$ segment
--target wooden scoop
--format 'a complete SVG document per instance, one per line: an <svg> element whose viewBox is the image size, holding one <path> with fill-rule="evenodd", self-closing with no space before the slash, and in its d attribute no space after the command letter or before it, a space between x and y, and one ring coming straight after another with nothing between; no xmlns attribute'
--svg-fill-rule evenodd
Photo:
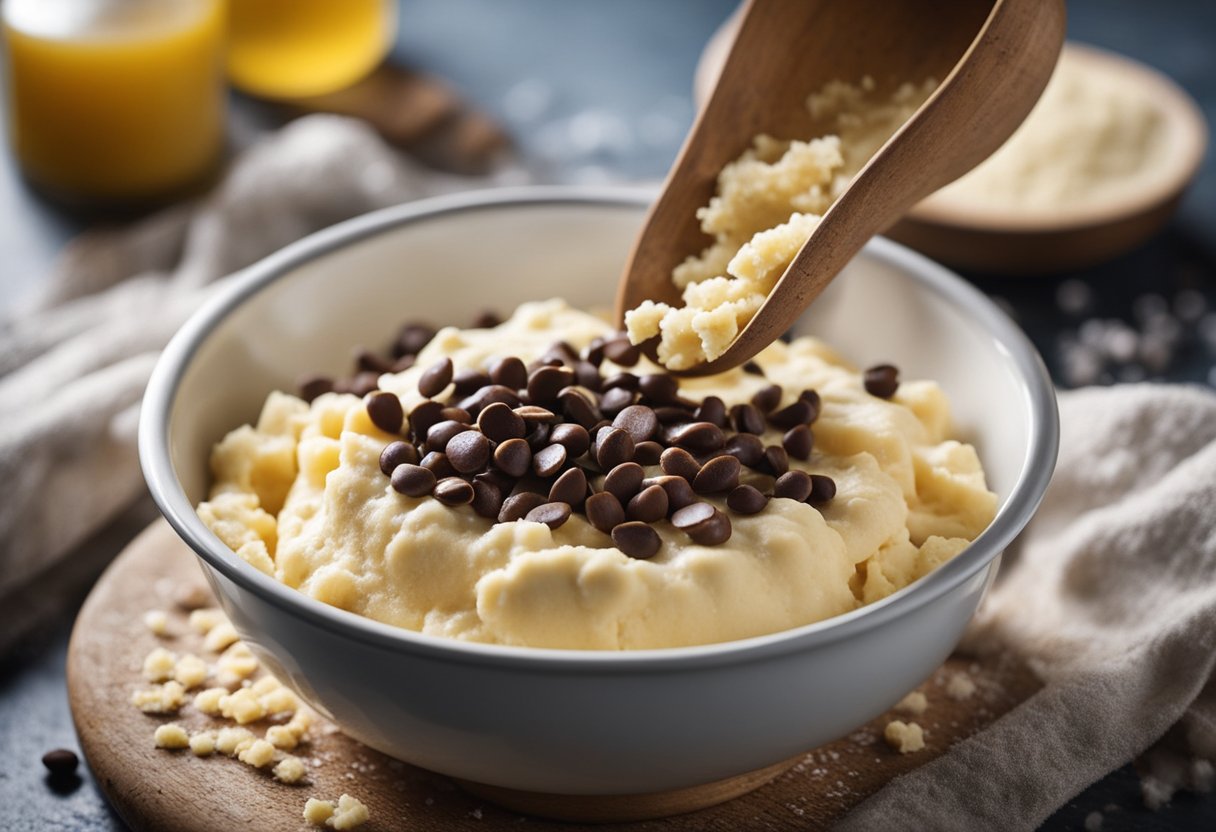
<svg viewBox="0 0 1216 832"><path fill-rule="evenodd" d="M740 365L783 334L871 236L886 229L921 199L973 168L1001 145L1029 113L1049 79L1065 35L1064 0L749 0L715 89L699 115L634 246L619 287L616 306L618 319L646 299L684 305L670 277L675 266L713 241L700 230L696 212L712 198L718 172L750 146L754 136L763 132L782 139L808 139L836 131L833 124L815 123L806 105L807 97L833 79L856 83L868 75L877 83L880 96L906 83L939 78L939 87L900 130L880 148L829 209L752 320L720 357L682 372L687 375L707 375Z"/></svg>

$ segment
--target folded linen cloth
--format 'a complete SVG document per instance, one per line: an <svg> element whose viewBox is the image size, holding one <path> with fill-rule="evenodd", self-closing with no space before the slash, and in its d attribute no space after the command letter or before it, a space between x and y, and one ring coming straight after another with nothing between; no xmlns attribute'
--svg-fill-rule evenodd
<svg viewBox="0 0 1216 832"><path fill-rule="evenodd" d="M0 314L0 480L5 484L5 498L0 501L0 657L32 626L61 610L71 595L69 586L96 573L100 557L92 545L72 552L145 491L135 448L139 401L159 351L180 325L225 276L311 232L366 211L441 192L494 184L495 179L464 179L423 169L389 148L361 121L317 114L297 120L241 154L213 194L193 204L174 207L125 229L85 233L68 246L37 297Z"/></svg>
<svg viewBox="0 0 1216 832"><path fill-rule="evenodd" d="M1145 798L1150 806L1168 799L1176 787L1211 790L1216 759L1216 420L1216 395L1202 388L1130 385L1061 394L1061 451L1056 474L1036 517L1006 554L1000 575L968 632L963 648L981 655L1010 650L1024 658L1045 683L1043 689L1003 717L936 760L890 783L847 816L840 829L1030 830L1090 784L1145 752L1142 770Z"/></svg>

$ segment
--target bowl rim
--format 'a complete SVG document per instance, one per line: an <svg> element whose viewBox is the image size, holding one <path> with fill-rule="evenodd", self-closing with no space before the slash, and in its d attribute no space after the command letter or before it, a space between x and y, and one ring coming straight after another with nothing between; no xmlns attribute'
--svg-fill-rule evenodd
<svg viewBox="0 0 1216 832"><path fill-rule="evenodd" d="M788 630L731 641L702 645L618 651L541 648L477 643L421 633L370 619L326 604L278 581L239 558L202 523L176 476L170 451L169 419L181 379L193 356L217 326L245 301L300 266L356 242L409 225L473 211L562 206L610 207L642 212L656 196L650 187L528 186L472 191L423 199L357 216L301 239L237 273L192 314L164 348L149 379L140 412L138 444L141 467L155 503L174 530L207 565L244 590L287 613L361 644L438 661L565 672L571 670L604 673L692 669L756 661L824 646L890 622L936 600L988 566L1026 525L1043 497L1054 467L1060 437L1054 387L1040 356L1022 330L982 292L942 266L892 241L877 237L866 245L866 254L907 273L933 293L974 315L1019 372L1030 415L1030 441L1021 473L993 522L962 553L921 579L883 599L841 615Z"/></svg>

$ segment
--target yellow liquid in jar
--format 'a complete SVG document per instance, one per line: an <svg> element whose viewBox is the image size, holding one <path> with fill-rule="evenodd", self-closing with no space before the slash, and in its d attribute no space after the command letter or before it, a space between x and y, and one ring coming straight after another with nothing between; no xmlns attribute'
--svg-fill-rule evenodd
<svg viewBox="0 0 1216 832"><path fill-rule="evenodd" d="M396 32L396 0L229 0L229 36L227 65L230 82L246 92L263 97L289 99L329 93L352 84L371 72L386 56Z"/></svg>
<svg viewBox="0 0 1216 832"><path fill-rule="evenodd" d="M7 54L9 134L16 157L28 179L57 197L73 203L115 205L160 200L198 183L217 167L223 151L226 104L223 70L223 6L221 0L186 0L168 4L154 0L8 0L1 8Z"/></svg>

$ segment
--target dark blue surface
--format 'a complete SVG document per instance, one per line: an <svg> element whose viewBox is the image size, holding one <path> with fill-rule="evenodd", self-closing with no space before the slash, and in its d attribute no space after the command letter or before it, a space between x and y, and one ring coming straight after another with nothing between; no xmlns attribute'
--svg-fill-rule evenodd
<svg viewBox="0 0 1216 832"><path fill-rule="evenodd" d="M609 4L578 0L404 0L397 58L449 78L467 96L504 118L533 168L551 181L595 181L662 177L693 115L689 92L700 47L733 6L733 0L615 0ZM1209 155L1202 173L1167 232L1121 260L1079 274L1047 279L995 279L972 275L983 288L1005 299L1062 380L1059 345L1078 333L1082 320L1057 306L1057 290L1067 280L1080 280L1092 290L1096 304L1085 314L1140 324L1133 308L1139 299L1156 294L1173 303L1180 289L1196 290L1216 309L1216 159ZM26 654L0 666L0 828L85 830L121 828L89 781L66 795L47 788L38 759L50 747L74 745L62 675L67 623L28 646ZM1216 112L1216 0L1075 0L1069 3L1071 37L1135 56L1173 76L1202 103L1210 125ZM1182 795L1156 814L1143 808L1136 776L1129 766L1082 793L1047 822L1045 830L1081 830L1089 812L1103 811L1103 830L1216 830L1216 796ZM6 299L45 271L53 252L77 226L25 193L7 160L0 162L0 291ZM1148 375L1171 380L1205 381L1213 368L1213 348L1203 343L1194 327L1185 327L1171 364ZM1129 369L1113 365L1105 381L1115 381Z"/></svg>

